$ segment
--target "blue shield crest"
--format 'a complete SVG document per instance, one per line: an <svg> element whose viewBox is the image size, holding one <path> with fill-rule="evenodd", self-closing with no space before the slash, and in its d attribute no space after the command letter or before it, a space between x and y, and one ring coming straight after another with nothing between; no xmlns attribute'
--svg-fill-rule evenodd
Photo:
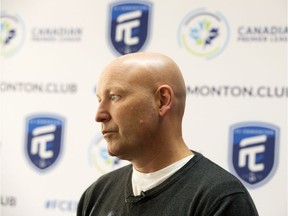
<svg viewBox="0 0 288 216"><path fill-rule="evenodd" d="M26 118L26 129L25 150L26 156L33 166L35 168L39 171L45 171L54 165L60 155L63 143L64 119L61 117L53 115L48 115L44 114L42 115L33 115Z"/></svg>
<svg viewBox="0 0 288 216"><path fill-rule="evenodd" d="M272 176L277 164L278 156L278 149L279 131L278 127L270 124L258 122L245 122L230 126L229 142L230 152L230 159L232 155L230 166L232 164L237 176L241 178L247 186L254 187L261 185L268 181Z"/></svg>
<svg viewBox="0 0 288 216"><path fill-rule="evenodd" d="M145 44L147 40L149 35L150 21L151 7L151 3L142 1L131 1L128 2L124 2L116 3L110 5L109 21L110 23L110 42L114 49L121 55L137 52L142 49Z"/></svg>

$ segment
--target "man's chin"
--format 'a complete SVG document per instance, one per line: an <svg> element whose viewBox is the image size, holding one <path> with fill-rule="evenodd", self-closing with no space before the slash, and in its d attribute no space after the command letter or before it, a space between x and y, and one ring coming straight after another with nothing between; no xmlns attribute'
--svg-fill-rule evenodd
<svg viewBox="0 0 288 216"><path fill-rule="evenodd" d="M108 153L109 155L115 157L113 156L117 157L116 154L109 150L108 149Z"/></svg>
<svg viewBox="0 0 288 216"><path fill-rule="evenodd" d="M114 157L118 157L119 155L119 150L115 149L108 145L110 145L112 145L108 143L108 144L107 150L109 155Z"/></svg>
<svg viewBox="0 0 288 216"><path fill-rule="evenodd" d="M126 155L118 151L115 151L114 149L114 151L108 148L108 154L113 157L117 157L119 159L124 160L128 160L127 157L124 156Z"/></svg>

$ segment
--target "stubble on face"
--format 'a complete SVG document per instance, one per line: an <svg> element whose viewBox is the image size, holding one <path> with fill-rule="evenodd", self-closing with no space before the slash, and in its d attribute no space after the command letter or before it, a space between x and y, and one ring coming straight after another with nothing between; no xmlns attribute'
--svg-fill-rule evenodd
<svg viewBox="0 0 288 216"><path fill-rule="evenodd" d="M109 70L107 70L105 76L102 76L97 95L106 95L102 92L107 92L108 96L111 93L118 95L119 93L119 99L110 103L108 99L106 111L110 117L109 121L105 121L101 122L104 137L107 142L107 149L110 155L119 157L120 159L131 160L142 152L145 144L145 140L149 139L153 132L152 129L157 116L154 115L158 112L154 101L154 94L153 89L149 88L141 82L144 78L140 76L130 76L129 80L122 71L115 75L115 69L114 67ZM125 73L129 73L129 71L125 71ZM121 88L117 87L121 86Z"/></svg>
<svg viewBox="0 0 288 216"><path fill-rule="evenodd" d="M130 161L142 154L144 154L146 148L150 148L149 144L151 140L154 135L156 127L155 127L157 119L156 112L155 108L152 106L153 102L150 97L152 97L135 92L130 95L126 99L122 104L117 107L117 111L112 116L111 122L118 128L117 132L109 134L105 136L108 146L108 151L110 155L119 157L121 159L130 160Z"/></svg>

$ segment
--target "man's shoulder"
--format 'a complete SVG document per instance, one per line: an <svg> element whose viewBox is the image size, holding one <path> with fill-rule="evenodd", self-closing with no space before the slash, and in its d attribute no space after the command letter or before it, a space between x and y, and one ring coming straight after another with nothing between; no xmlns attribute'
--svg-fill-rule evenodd
<svg viewBox="0 0 288 216"><path fill-rule="evenodd" d="M88 197L92 197L94 193L99 193L104 190L113 188L115 187L110 187L116 184L120 185L124 183L129 177L129 173L132 169L131 165L127 165L123 167L122 167L110 172L105 174L101 176L88 187L85 192L87 198Z"/></svg>
<svg viewBox="0 0 288 216"><path fill-rule="evenodd" d="M108 196L115 193L115 190L121 190L124 188L120 185L124 185L124 182L128 179L130 174L128 173L132 171L131 165L127 165L123 167L110 172L101 176L88 187L83 194L79 203L79 206L78 211L81 212L90 212L94 205L97 201L98 199L103 197L104 196ZM110 197L106 199L108 200L112 197ZM119 185L116 188L115 185Z"/></svg>
<svg viewBox="0 0 288 216"><path fill-rule="evenodd" d="M230 192L234 191L235 192L242 192L246 193L246 189L244 186L237 177L236 177L231 173L225 169L209 159L202 155L198 153L197 157L194 159L198 159L197 160L192 168L195 173L195 174L203 184L200 184L204 186L205 186L205 182L207 187L211 189L218 190L222 191L222 192L226 190Z"/></svg>
<svg viewBox="0 0 288 216"><path fill-rule="evenodd" d="M200 183L203 183L199 185L206 185L210 188L214 187L219 189L219 185L225 187L226 186L231 188L231 185L233 185L232 189L233 188L243 191L244 190L245 191L244 187L240 180L231 173L213 161L211 160L199 153L195 153L195 156L191 159L190 164L190 166L188 165L190 171L189 172L190 178L194 178L194 182Z"/></svg>
<svg viewBox="0 0 288 216"><path fill-rule="evenodd" d="M228 171L223 168L214 162L203 156L199 161L198 169L197 167L196 171L200 177L198 188L199 193L204 200L211 204L210 212L218 212L219 215L235 215L235 213L241 215L258 215L256 208L250 195L248 191L239 179ZM224 206L231 206L226 209Z"/></svg>

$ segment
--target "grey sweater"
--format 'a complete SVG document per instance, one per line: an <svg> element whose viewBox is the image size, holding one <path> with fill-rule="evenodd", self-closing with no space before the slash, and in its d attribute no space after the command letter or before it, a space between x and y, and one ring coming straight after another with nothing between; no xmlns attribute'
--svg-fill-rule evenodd
<svg viewBox="0 0 288 216"><path fill-rule="evenodd" d="M133 196L131 181L132 170L132 166L130 165L124 167L102 176L85 191L80 200L78 205L77 216L221 216L257 216L258 214L255 206L248 192L238 179L228 172L200 154L195 152L195 156L185 165L168 179L158 186L154 188L144 192L139 196Z"/></svg>

